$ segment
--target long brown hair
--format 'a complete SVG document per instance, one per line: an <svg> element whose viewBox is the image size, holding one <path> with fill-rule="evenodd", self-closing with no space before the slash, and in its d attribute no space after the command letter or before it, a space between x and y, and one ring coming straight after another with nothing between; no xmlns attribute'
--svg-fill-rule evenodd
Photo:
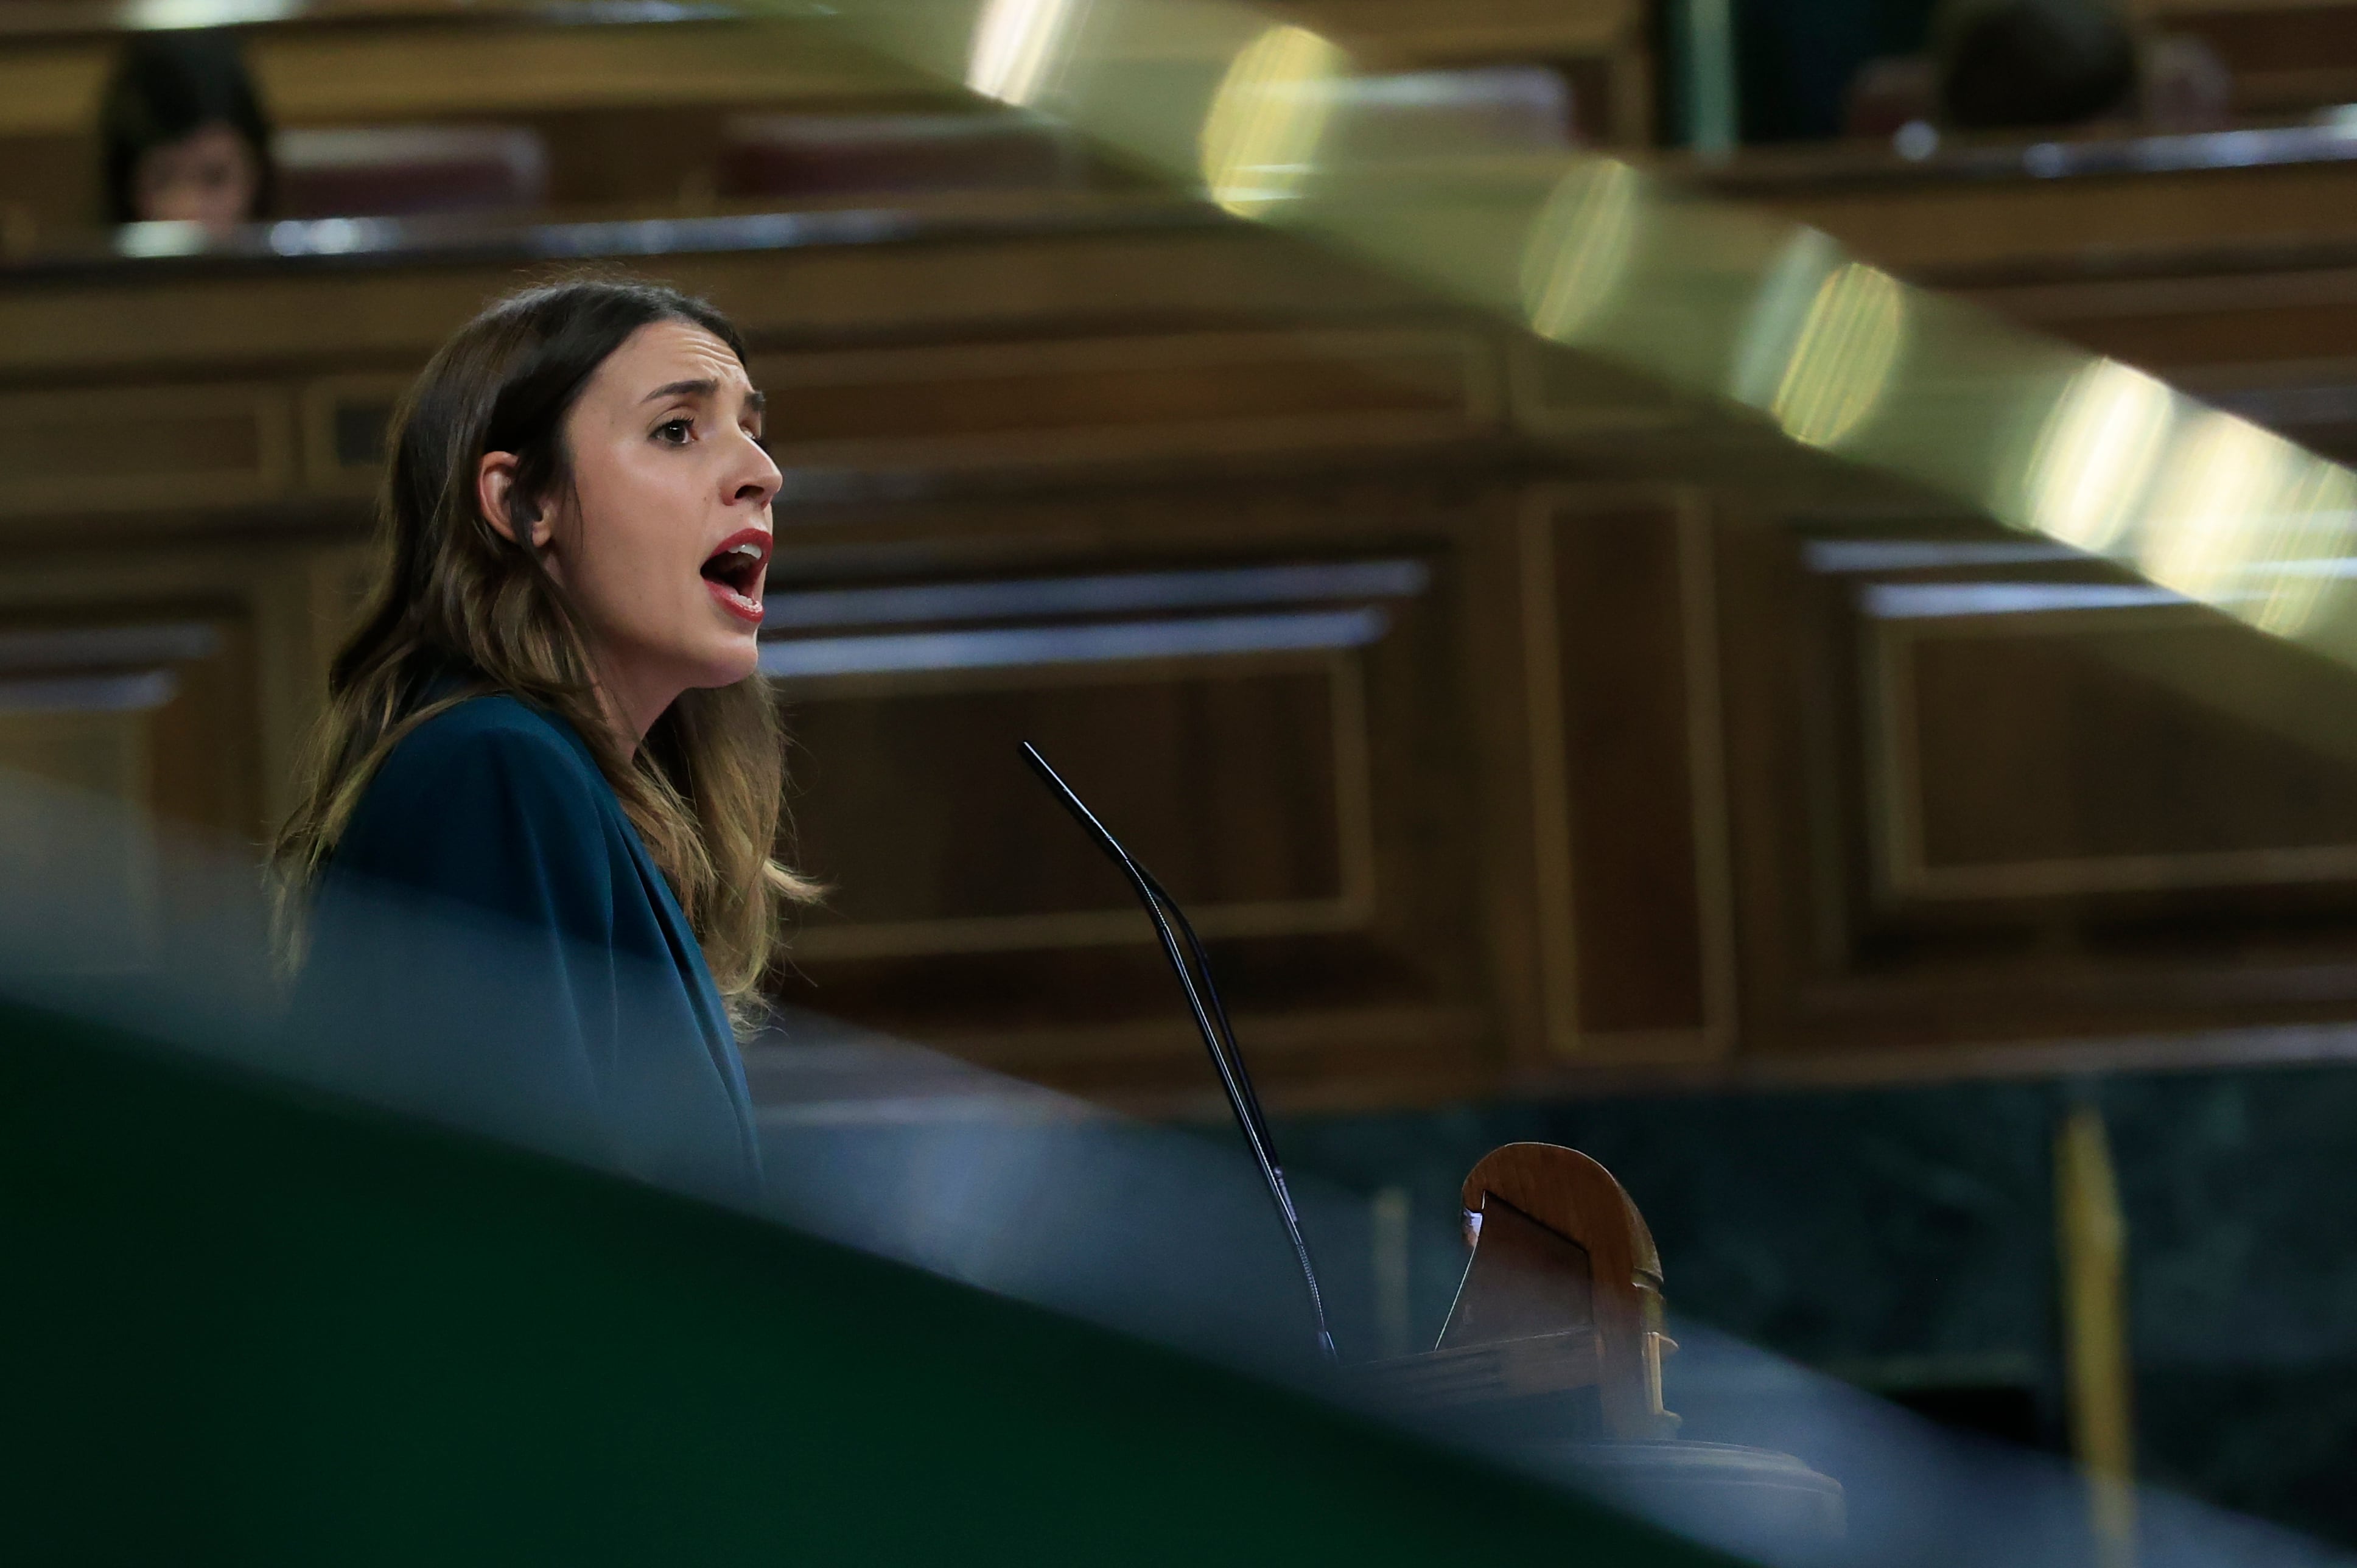
<svg viewBox="0 0 2357 1568"><path fill-rule="evenodd" d="M569 493L564 421L597 368L641 326L678 319L708 330L745 359L740 334L707 304L667 288L633 281L578 280L528 289L494 303L442 346L397 410L378 511L383 568L354 630L331 663L327 708L315 732L301 798L271 850L287 957L298 956L300 912L376 768L415 726L470 696L508 693L565 719L586 742L655 862L669 878L735 1017L743 1024L776 950L781 908L816 894L777 858L783 820L783 739L776 710L758 675L723 688L688 690L662 714L633 754L615 734L600 705L578 611L533 549L492 527L477 504L477 471L486 453L513 453L519 510L544 508Z"/></svg>

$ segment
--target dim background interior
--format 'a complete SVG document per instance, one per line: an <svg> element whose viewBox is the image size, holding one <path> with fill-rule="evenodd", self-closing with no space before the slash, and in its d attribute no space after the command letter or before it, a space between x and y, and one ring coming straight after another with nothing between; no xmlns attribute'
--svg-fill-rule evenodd
<svg viewBox="0 0 2357 1568"><path fill-rule="evenodd" d="M2055 1130L2080 1107L2106 1119L2126 1219L2137 1451L2144 1475L2357 1546L2357 1245L2335 1199L2357 1183L2357 753L2338 741L2357 679L2105 566L1828 461L1157 185L1060 129L861 54L817 19L676 8L287 0L235 28L270 114L286 232L190 254L99 228L98 95L124 38L197 11L114 0L0 0L0 762L251 846L288 803L297 744L365 567L370 489L393 402L431 349L481 302L561 254L648 273L709 296L747 328L788 482L763 654L793 731L800 856L837 891L801 925L780 998L1135 1112L1203 1121L1217 1106L1200 1053L1125 892L1018 764L1015 740L1034 739L1185 903L1206 935L1288 1152L1393 1211L1445 1216L1471 1161L1512 1136L1574 1144L1614 1168L1653 1223L1676 1308L1972 1429L2067 1453L2072 1445L2056 1257ZM2136 366L2336 457L2357 455L2357 11L2338 0L2145 0L2130 13L2137 86L2078 124L1959 128L1940 102L1935 16L1921 0L1738 0L1717 54L1692 0L1317 0L1293 8L1386 81L1375 138L1460 125L1532 150L1598 145L1826 230L1867 260ZM1398 1268L1393 1335L1428 1339L1454 1286L1456 1251L1423 1245ZM92 868L137 905L141 860Z"/></svg>

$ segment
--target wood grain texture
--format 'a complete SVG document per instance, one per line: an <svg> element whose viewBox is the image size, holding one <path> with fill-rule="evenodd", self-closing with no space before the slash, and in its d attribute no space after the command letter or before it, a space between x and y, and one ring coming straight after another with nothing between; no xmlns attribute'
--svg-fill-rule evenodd
<svg viewBox="0 0 2357 1568"><path fill-rule="evenodd" d="M1677 1421L1662 1408L1662 1269L1653 1241L1633 1203L1604 1167L1575 1150L1542 1144L1514 1144L1493 1150L1469 1173L1460 1193L1469 1221L1479 1216L1472 1259L1437 1348L1440 1351L1588 1330L1593 1336L1599 1399L1606 1433L1616 1441L1641 1441L1669 1436Z"/></svg>

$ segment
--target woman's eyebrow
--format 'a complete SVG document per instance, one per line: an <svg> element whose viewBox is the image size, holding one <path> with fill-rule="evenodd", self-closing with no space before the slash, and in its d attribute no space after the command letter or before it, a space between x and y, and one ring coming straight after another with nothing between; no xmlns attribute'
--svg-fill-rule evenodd
<svg viewBox="0 0 2357 1568"><path fill-rule="evenodd" d="M718 393L720 383L716 378L702 378L674 381L657 388L641 400L642 403L661 401L675 397L687 396L710 399ZM745 398L746 407L758 414L766 411L766 394L758 390L749 390Z"/></svg>

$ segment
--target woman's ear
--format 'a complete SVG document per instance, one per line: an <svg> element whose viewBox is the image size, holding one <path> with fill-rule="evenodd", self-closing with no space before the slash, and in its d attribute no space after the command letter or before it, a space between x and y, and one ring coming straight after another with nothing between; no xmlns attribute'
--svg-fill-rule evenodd
<svg viewBox="0 0 2357 1568"><path fill-rule="evenodd" d="M482 516L500 535L535 550L544 547L551 537L551 525L544 514L515 491L518 460L513 453L491 452L481 457L477 475L478 505Z"/></svg>

